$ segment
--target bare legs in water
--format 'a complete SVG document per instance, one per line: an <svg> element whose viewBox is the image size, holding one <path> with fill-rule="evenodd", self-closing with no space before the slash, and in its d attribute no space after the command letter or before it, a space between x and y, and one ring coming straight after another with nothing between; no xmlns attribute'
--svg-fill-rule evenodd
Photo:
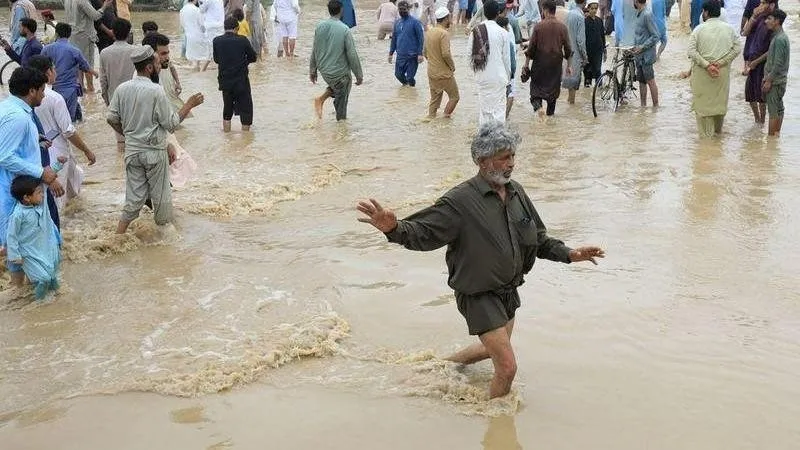
<svg viewBox="0 0 800 450"><path fill-rule="evenodd" d="M491 358L494 366L494 374L490 386L490 398L502 397L509 393L515 376L517 367L514 353L510 340L514 325L514 318L504 326L478 336L481 342L473 344L446 358L447 360L466 365L473 364L483 360Z"/></svg>

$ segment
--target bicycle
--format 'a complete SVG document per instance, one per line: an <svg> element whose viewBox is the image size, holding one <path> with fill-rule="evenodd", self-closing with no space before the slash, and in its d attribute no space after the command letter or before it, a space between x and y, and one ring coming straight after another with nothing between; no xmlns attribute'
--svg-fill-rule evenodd
<svg viewBox="0 0 800 450"><path fill-rule="evenodd" d="M631 47L610 47L609 50L616 49L611 68L606 70L596 82L592 94L592 108L594 117L598 117L598 108L616 112L620 105L626 104L630 97L635 98L637 94L634 57Z"/></svg>
<svg viewBox="0 0 800 450"><path fill-rule="evenodd" d="M6 61L0 68L0 86L4 86L5 84L4 82L6 70L9 69L9 75L8 75L10 78L10 72L14 72L13 71L18 65L15 61L11 60Z"/></svg>

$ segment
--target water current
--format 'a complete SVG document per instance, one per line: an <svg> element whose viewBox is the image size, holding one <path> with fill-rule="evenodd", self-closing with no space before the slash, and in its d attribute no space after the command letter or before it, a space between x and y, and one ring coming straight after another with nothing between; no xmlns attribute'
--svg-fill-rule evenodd
<svg viewBox="0 0 800 450"><path fill-rule="evenodd" d="M509 120L524 136L514 175L532 197L551 234L573 244L601 244L609 255L598 267L538 262L521 290L522 301L513 340L520 364L513 392L505 398L488 402L485 389L493 371L488 361L463 370L440 358L471 341L447 284L444 251L413 253L387 243L380 233L356 221L355 201L372 196L404 215L432 203L444 191L475 173L468 149L477 119L475 88L466 61L466 39L460 30L452 35L462 99L452 120L422 121L429 100L423 63L417 89L399 87L386 60L388 42L374 40L374 2L362 6L356 40L365 70L365 83L352 90L348 123L336 124L330 103L321 122L314 118L311 99L322 90L306 80L313 27L325 14L321 1L304 5L296 60L269 58L250 67L255 103L254 132L222 134L215 70L197 74L181 59L177 13L134 13L134 27L153 19L170 38L185 94L204 92L206 101L176 134L200 167L196 178L174 194L175 228L158 229L147 212L123 238L112 235L124 197L124 171L99 95L83 97L87 120L77 128L99 158L89 169L83 193L64 216L63 289L56 298L40 305L7 289L0 293L0 441L5 449L274 448L666 449L797 449L800 442L800 264L791 256L800 252L799 98L794 87L800 53L793 48L783 136L770 140L754 125L743 95L744 76L734 75L724 133L718 140L697 138L688 82L676 76L686 68L687 33L680 31L673 11L670 43L656 70L662 101L658 110L633 106L592 118L590 90L582 89L574 106L561 102L553 119L543 123L533 116L523 85ZM797 40L796 10L789 4L788 35Z"/></svg>

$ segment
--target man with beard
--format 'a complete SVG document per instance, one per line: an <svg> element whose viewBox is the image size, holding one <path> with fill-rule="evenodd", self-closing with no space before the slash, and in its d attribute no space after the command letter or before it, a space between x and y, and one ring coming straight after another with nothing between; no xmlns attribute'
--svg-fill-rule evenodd
<svg viewBox="0 0 800 450"><path fill-rule="evenodd" d="M543 3L544 19L534 27L526 51L526 60L521 73L521 79L524 83L526 78L530 77L530 100L534 110L541 117L554 115L557 100L560 94L563 61L569 59L572 54L572 50L570 46L567 26L555 18L556 5L553 0L548 0ZM542 107L543 100L547 102L546 111ZM568 65L566 74L571 74L571 69Z"/></svg>
<svg viewBox="0 0 800 450"><path fill-rule="evenodd" d="M389 242L401 244L409 250L428 251L447 246L446 260L449 273L448 284L454 290L458 309L466 320L470 335L477 335L480 341L454 354L446 359L462 364L471 364L491 358L495 369L489 392L491 398L501 397L509 393L516 371L516 362L510 339L514 324L515 311L521 305L517 287L524 282L523 278L532 268L537 257L565 263L589 261L604 257L604 250L593 246L571 249L561 241L550 237L531 200L518 182L511 180L516 152L520 143L520 136L501 123L491 122L481 126L471 145L471 156L478 168L478 174L447 192L433 205L398 221L393 211L384 208L375 200L359 202L357 209L367 216L357 220L372 225L385 234Z"/></svg>
<svg viewBox="0 0 800 450"><path fill-rule="evenodd" d="M225 34L214 39L213 44L213 61L218 64L218 83L223 99L223 132L230 132L232 116L236 113L240 116L243 131L249 131L253 118L253 104L248 73L248 64L256 62L257 56L248 39L237 34L238 20L233 17L227 17L225 21Z"/></svg>
<svg viewBox="0 0 800 450"><path fill-rule="evenodd" d="M158 56L150 46L141 46L132 53L131 58L136 71L136 76L118 87L111 100L107 120L111 127L125 137L126 200L116 232L124 235L131 221L137 218L148 196L152 201L156 225L163 225L170 221L172 216L172 206L168 167L175 156L172 147L167 147L167 134L172 133L193 108L203 103L203 96L199 93L192 95L180 111L174 113L162 88L158 83L158 77L161 67Z"/></svg>
<svg viewBox="0 0 800 450"><path fill-rule="evenodd" d="M444 118L450 118L459 100L459 90L454 76L455 66L450 47L449 29L451 22L451 15L447 7L440 7L435 12L437 26L429 30L425 39L423 53L428 62L428 69L429 85L431 96L428 115L429 120L435 118L443 97L443 93L447 93L448 101L444 109Z"/></svg>
<svg viewBox="0 0 800 450"><path fill-rule="evenodd" d="M388 61L391 65L395 51L397 55L395 66L395 76L402 85L414 87L416 84L415 77L419 65L423 60L424 33L422 25L419 20L409 15L409 3L403 0L398 3L400 19L395 22L390 45Z"/></svg>
<svg viewBox="0 0 800 450"><path fill-rule="evenodd" d="M156 52L160 62L161 69L170 69L159 71L158 82L163 88L170 102L174 111L180 110L184 104L183 100L178 97L182 90L177 71L174 65L171 64L169 45L170 41L168 37L157 32L151 32L145 35L141 45L150 46ZM186 118L193 117L190 112Z"/></svg>
<svg viewBox="0 0 800 450"><path fill-rule="evenodd" d="M39 133L33 119L33 108L38 107L44 98L47 79L46 75L35 69L19 67L13 72L8 82L9 91L11 95L0 103L0 255L6 256L6 246L8 221L16 202L9 192L13 178L20 175L29 175L40 179L49 186L51 192L58 196L63 195L64 190L57 179L56 172L49 167L42 167L42 155L39 143ZM21 287L24 281L24 275L21 265L7 260L6 266L9 271L14 286ZM44 201L41 213L43 220L51 220L48 205Z"/></svg>
<svg viewBox="0 0 800 450"><path fill-rule="evenodd" d="M36 37L37 24L34 19L26 18L20 20L20 34L26 41L18 54L9 43L4 40L0 39L0 43L9 57L23 67L27 67L30 58L41 53L43 47Z"/></svg>

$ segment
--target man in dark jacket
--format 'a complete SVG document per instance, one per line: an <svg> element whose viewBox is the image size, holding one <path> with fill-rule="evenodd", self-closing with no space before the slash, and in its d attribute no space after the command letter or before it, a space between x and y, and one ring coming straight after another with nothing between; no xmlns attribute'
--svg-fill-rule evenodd
<svg viewBox="0 0 800 450"><path fill-rule="evenodd" d="M225 34L213 39L213 61L218 64L218 76L219 88L222 92L224 105L223 110L223 130L228 133L231 129L231 119L235 112L240 116L243 131L249 131L253 118L253 105L248 74L248 64L256 62L257 56L248 39L237 34L238 22L234 17L227 17L224 22Z"/></svg>

